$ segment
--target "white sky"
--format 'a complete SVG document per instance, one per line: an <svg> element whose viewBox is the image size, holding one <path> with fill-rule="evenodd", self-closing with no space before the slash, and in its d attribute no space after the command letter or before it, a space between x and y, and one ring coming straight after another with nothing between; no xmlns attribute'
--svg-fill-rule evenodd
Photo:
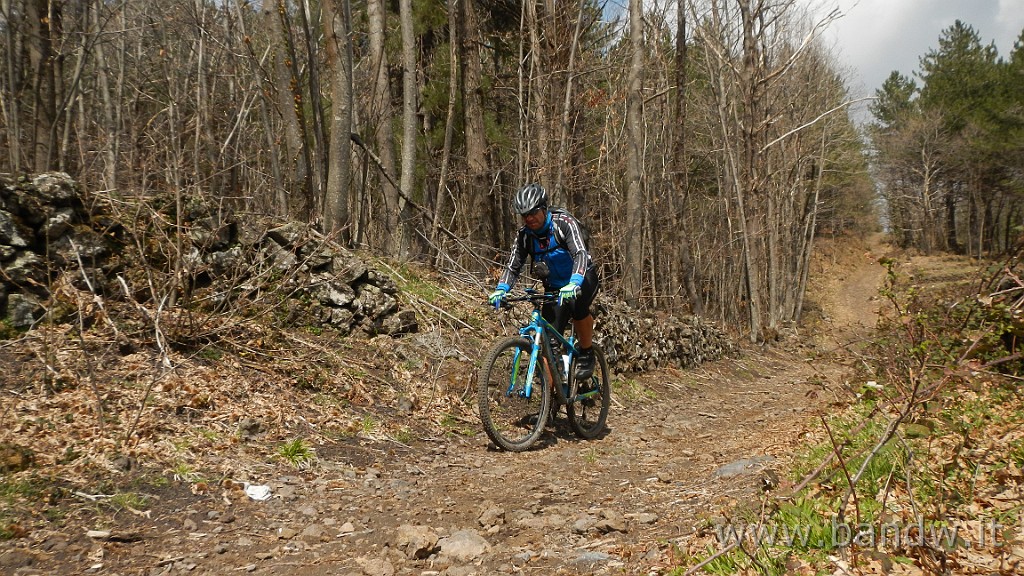
<svg viewBox="0 0 1024 576"><path fill-rule="evenodd" d="M954 24L959 19L977 32L983 44L994 43L1001 58L1008 58L1016 41L1024 30L1024 0L797 0L822 17L837 7L843 15L824 32L824 41L834 52L846 76L851 99L871 98L894 69L919 83L914 73L919 69L919 59L932 49L937 49L942 31ZM628 13L628 0L607 0L606 14ZM649 7L673 10L677 0L643 0ZM865 119L867 102L853 105L852 111L855 118Z"/></svg>
<svg viewBox="0 0 1024 576"><path fill-rule="evenodd" d="M958 19L974 28L985 45L994 42L1000 57L1008 58L1024 27L1024 0L807 0L821 6L823 13L837 6L845 16L832 24L825 37L834 41L834 49L839 61L849 68L849 86L852 97L872 96L894 69L916 81L914 74L919 68L919 59L930 50L938 48L941 33Z"/></svg>

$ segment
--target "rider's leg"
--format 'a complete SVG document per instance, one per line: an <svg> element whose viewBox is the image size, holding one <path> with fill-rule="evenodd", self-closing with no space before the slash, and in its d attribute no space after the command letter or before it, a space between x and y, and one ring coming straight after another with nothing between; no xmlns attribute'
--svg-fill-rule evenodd
<svg viewBox="0 0 1024 576"><path fill-rule="evenodd" d="M594 329L594 320L592 315L588 315L587 317L581 320L575 320L574 322L577 339L578 347L582 349L590 349L592 345Z"/></svg>
<svg viewBox="0 0 1024 576"><path fill-rule="evenodd" d="M580 295L574 305L574 320L577 338L577 346L580 352L577 363L576 377L584 380L589 379L593 372L595 362L592 348L594 329L594 319L590 311L590 306L596 295L599 285L599 281L596 270L592 269L587 272Z"/></svg>

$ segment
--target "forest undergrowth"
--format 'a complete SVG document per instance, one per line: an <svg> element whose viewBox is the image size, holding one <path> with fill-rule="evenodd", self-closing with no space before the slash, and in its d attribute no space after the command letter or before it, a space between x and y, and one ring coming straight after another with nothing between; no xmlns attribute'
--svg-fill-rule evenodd
<svg viewBox="0 0 1024 576"><path fill-rule="evenodd" d="M902 259L881 258L888 273L880 295L885 300L874 335L868 343L851 351L857 366L848 407L820 421L817 441L807 448L790 477L768 492L759 507L735 509L723 524L705 527L704 550L679 551L690 559L675 573L764 574L1020 574L1024 558L1024 394L1020 388L1024 356L1024 279L1020 248L1010 259L981 265L975 260L952 256L918 256Z"/></svg>
<svg viewBox="0 0 1024 576"><path fill-rule="evenodd" d="M385 336L347 339L321 326L304 323L303 301L278 288L288 278L268 277L266 289L246 291L255 296L217 305L215 286L193 292L190 308L164 309L161 287L172 286L173 266L152 268L148 246L174 247L139 234L125 244L125 284L151 286L152 297L104 297L66 282L55 287L49 319L28 333L0 329L0 384L10 400L0 415L0 443L32 451L3 453L0 488L0 540L10 542L41 528L73 524L83 516L142 512L156 506L137 495L182 484L195 494L210 493L229 479L253 478L275 467L304 470L318 457L312 446L344 447L362 441L407 451L420 439L480 432L469 398L474 353L501 329L483 307L466 307L466 295L481 288L459 276L377 259L373 263L395 279L403 308L417 311L422 333L400 342ZM886 301L870 341L844 350L857 366L844 408L821 420L815 437L789 476L769 485L761 504L724 512L726 523L709 522L694 545L676 550L675 575L697 572L779 574L859 573L931 574L1018 573L1024 556L1021 516L1024 497L1024 402L1021 397L1024 280L1023 247L1011 259L985 264L953 256L883 258L888 275L880 296ZM67 504L102 496L93 510Z"/></svg>

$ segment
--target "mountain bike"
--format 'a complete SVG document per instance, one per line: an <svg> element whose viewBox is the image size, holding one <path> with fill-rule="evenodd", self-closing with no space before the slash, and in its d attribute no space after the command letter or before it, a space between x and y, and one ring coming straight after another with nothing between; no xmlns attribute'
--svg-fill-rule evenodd
<svg viewBox="0 0 1024 576"><path fill-rule="evenodd" d="M552 422L560 406L565 406L569 424L577 436L591 440L604 432L611 399L611 391L607 363L602 349L594 343L595 366L593 375L584 381L575 377L577 352L574 328L565 337L542 316L542 307L547 303L558 303L558 294L526 289L524 296L505 298L501 305L510 306L520 302L530 302L533 306L530 322L519 330L519 335L497 340L482 364L478 382L478 400L480 417L488 437L500 448L514 452L527 450L538 440L550 418Z"/></svg>

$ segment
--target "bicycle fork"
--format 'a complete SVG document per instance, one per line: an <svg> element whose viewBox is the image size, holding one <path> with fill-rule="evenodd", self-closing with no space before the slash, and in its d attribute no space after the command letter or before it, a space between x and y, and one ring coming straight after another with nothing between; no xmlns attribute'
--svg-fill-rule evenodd
<svg viewBox="0 0 1024 576"><path fill-rule="evenodd" d="M516 391L516 383L522 367L522 360L523 350L517 349L515 353L509 386L506 396L510 396L516 394L524 398L530 398L533 390L533 379L536 373L537 367L537 361L542 355L540 348L540 332L535 332L532 341L532 349L529 355L529 362L527 368L526 379L524 385L520 390ZM550 373L548 378L550 381Z"/></svg>

